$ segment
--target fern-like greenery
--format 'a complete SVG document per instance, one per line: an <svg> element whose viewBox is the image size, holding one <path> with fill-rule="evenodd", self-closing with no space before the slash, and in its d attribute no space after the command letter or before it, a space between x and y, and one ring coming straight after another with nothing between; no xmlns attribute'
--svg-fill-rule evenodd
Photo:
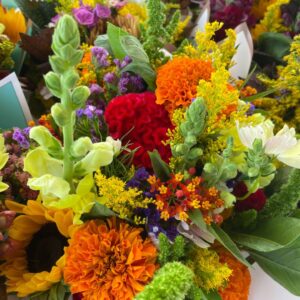
<svg viewBox="0 0 300 300"><path fill-rule="evenodd" d="M294 169L291 173L286 184L282 185L282 186L279 192L273 194L268 200L263 210L259 214L259 218L262 219L279 216L286 216L291 214L295 210L300 199L300 191L299 187L300 181L300 169Z"/></svg>

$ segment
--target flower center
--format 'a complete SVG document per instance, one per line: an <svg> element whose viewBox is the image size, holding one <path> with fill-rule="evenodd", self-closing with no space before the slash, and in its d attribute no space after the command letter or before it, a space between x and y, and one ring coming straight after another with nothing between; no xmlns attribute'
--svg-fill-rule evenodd
<svg viewBox="0 0 300 300"><path fill-rule="evenodd" d="M30 244L26 247L26 251L28 267L29 272L34 273L38 273L44 271L50 272L52 267L54 266L56 262L64 253L64 247L67 246L67 238L62 235L58 230L56 225L53 223L48 223L43 225L39 231L35 234L34 234Z"/></svg>

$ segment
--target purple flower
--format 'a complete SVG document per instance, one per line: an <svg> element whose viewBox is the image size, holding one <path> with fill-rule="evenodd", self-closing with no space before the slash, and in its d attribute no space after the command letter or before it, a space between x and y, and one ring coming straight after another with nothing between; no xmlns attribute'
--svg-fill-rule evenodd
<svg viewBox="0 0 300 300"><path fill-rule="evenodd" d="M111 15L111 11L109 7L104 6L100 4L97 4L94 10L98 18L99 17L101 19L106 19L110 17Z"/></svg>
<svg viewBox="0 0 300 300"><path fill-rule="evenodd" d="M73 14L77 22L81 25L87 26L89 27L93 27L97 24L98 20L94 12L91 7L87 6L81 6L81 7L73 9Z"/></svg>
<svg viewBox="0 0 300 300"><path fill-rule="evenodd" d="M20 129L19 128L15 128L13 134L12 139L16 141L20 146L21 148L28 149L30 146L30 144L28 140L28 135L25 133L29 131L24 132Z"/></svg>
<svg viewBox="0 0 300 300"><path fill-rule="evenodd" d="M106 67L110 65L109 64L108 58L109 54L107 50L105 48L94 46L91 51L93 56L97 59L98 64L102 67Z"/></svg>
<svg viewBox="0 0 300 300"><path fill-rule="evenodd" d="M114 73L110 72L109 72L105 74L103 78L105 82L110 84L114 82L116 78L116 75Z"/></svg>
<svg viewBox="0 0 300 300"><path fill-rule="evenodd" d="M130 77L126 71L125 73L123 73L119 81L118 85L119 93L121 94L125 94L127 92L129 83L130 83Z"/></svg>
<svg viewBox="0 0 300 300"><path fill-rule="evenodd" d="M138 75L132 74L132 75L128 72L127 72L122 73L122 74L118 84L119 93L122 94L124 94L130 92L141 92L145 89L145 85L143 79Z"/></svg>
<svg viewBox="0 0 300 300"><path fill-rule="evenodd" d="M125 57L121 63L120 65L120 69L124 68L129 64L133 61L132 60L131 57L127 56L125 56Z"/></svg>
<svg viewBox="0 0 300 300"><path fill-rule="evenodd" d="M101 87L97 84L93 83L94 84L91 84L89 88L90 88L91 95L92 94L99 94L104 92L103 88Z"/></svg>
<svg viewBox="0 0 300 300"><path fill-rule="evenodd" d="M62 15L59 14L55 15L55 16L51 18L51 23L56 24L58 22L61 17L61 16Z"/></svg>
<svg viewBox="0 0 300 300"><path fill-rule="evenodd" d="M116 66L120 69L121 67L121 63L119 59L114 59L113 61Z"/></svg>

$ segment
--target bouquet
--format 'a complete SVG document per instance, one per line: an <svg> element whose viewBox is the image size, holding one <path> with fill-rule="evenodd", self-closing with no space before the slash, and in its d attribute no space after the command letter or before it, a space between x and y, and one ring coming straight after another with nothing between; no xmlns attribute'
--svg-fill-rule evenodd
<svg viewBox="0 0 300 300"><path fill-rule="evenodd" d="M272 89L259 93L251 84L251 79L235 80L230 74L236 47L236 36L233 29L225 29L226 38L219 44L214 38L224 25L216 21L207 24L204 32L198 32L193 41L182 38L183 26L179 11L174 12L158 0L148 0L144 22L131 16L139 25L139 32L134 32L116 22L114 5L80 3L79 7L59 9L60 15L53 31L50 60L51 70L44 76L45 84L55 100L48 114L41 117L38 125L32 124L24 130L17 129L4 133L0 141L2 177L1 192L9 187L10 195L3 193L1 257L3 261L0 268L8 293L34 300L47 299L51 300L75 299L149 300L212 299L248 299L251 280L249 269L254 262L292 294L300 296L299 278L300 270L300 225L298 204L300 197L300 143L292 123L280 123L253 104L265 96L278 93L288 79L292 85L289 96L293 100L297 91L296 61L298 38L294 38L286 66L278 67L280 77L274 81L262 75L259 79ZM172 54L163 48L172 43ZM83 22L93 22L83 28ZM21 162L14 166L16 159Z"/></svg>

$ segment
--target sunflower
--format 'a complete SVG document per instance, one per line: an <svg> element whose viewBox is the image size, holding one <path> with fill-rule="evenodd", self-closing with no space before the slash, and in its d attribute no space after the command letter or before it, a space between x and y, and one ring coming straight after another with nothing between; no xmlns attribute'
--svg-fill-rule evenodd
<svg viewBox="0 0 300 300"><path fill-rule="evenodd" d="M8 232L8 237L15 244L14 251L6 257L6 261L1 267L1 272L6 278L7 293L13 292L17 293L18 297L24 297L37 292L47 291L54 284L58 282L62 279L64 263L64 247L67 246L67 240L71 231L74 227L72 226L73 220L73 212L70 210L48 210L42 204L37 201L29 200L26 206L12 201L6 201L6 205L9 209L21 214L14 221Z"/></svg>
<svg viewBox="0 0 300 300"><path fill-rule="evenodd" d="M82 293L83 300L104 300L108 299L115 300L131 300L139 292L143 290L145 285L150 281L157 267L155 263L157 254L156 249L149 238L143 240L140 234L142 230L131 226L114 218L105 222L100 220L96 221L89 221L73 235L66 250L66 263L64 271L64 281L70 285L72 293Z"/></svg>
<svg viewBox="0 0 300 300"><path fill-rule="evenodd" d="M25 33L26 31L26 23L25 18L20 10L16 10L12 8L9 10L5 9L0 3L0 23L4 24L5 29L3 33L8 36L13 43L17 43L20 39L20 37L19 33Z"/></svg>

